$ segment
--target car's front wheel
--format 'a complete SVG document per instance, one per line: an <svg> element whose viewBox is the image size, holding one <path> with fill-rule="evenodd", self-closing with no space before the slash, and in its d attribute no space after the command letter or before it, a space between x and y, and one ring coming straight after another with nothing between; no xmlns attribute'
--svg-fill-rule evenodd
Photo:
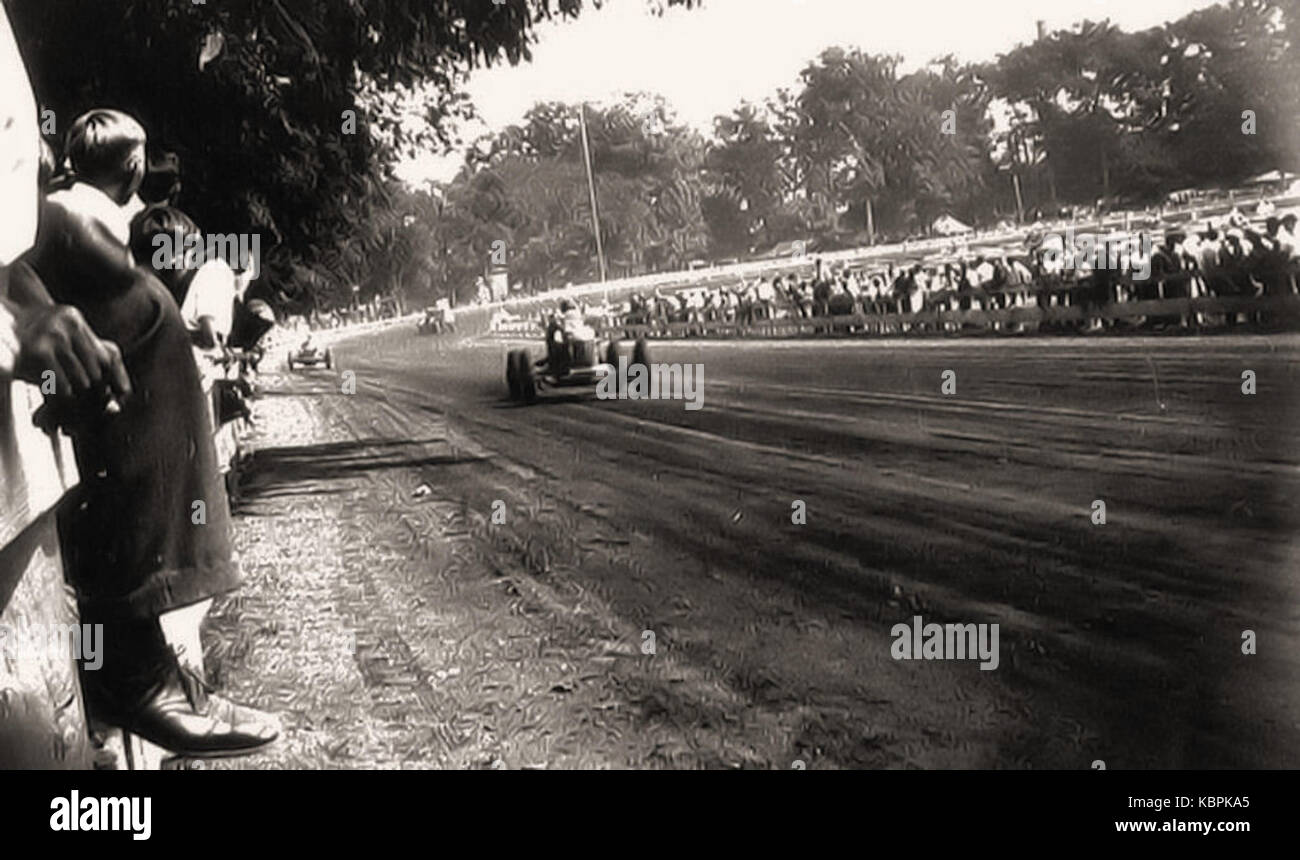
<svg viewBox="0 0 1300 860"><path fill-rule="evenodd" d="M520 350L520 356L518 373L521 399L526 403L531 404L537 401L538 395L538 386L531 358L527 350Z"/></svg>
<svg viewBox="0 0 1300 860"><path fill-rule="evenodd" d="M648 371L649 364L648 345L645 338L641 337L636 340L634 345L631 364L645 366Z"/></svg>

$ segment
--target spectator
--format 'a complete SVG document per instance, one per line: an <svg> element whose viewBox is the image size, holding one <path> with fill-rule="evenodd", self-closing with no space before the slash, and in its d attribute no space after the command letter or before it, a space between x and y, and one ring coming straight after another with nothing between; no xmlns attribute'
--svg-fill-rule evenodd
<svg viewBox="0 0 1300 860"><path fill-rule="evenodd" d="M194 242L203 249L203 235L195 223L179 210L169 206L156 206L147 210L133 222L132 249L138 265L154 265L157 274L176 299L184 323L189 332L205 398L209 406L219 471L224 478L230 474L237 452L234 422L221 422L220 386L233 362L227 344L233 325L234 311L248 282L237 277L228 263L218 256L196 258L185 250ZM164 252L170 247L170 259Z"/></svg>
<svg viewBox="0 0 1300 860"><path fill-rule="evenodd" d="M1288 213L1279 219L1279 224L1277 234L1278 250L1287 257L1288 262L1294 262L1297 258L1300 247L1297 243L1296 229L1297 225L1297 216L1293 213Z"/></svg>
<svg viewBox="0 0 1300 860"><path fill-rule="evenodd" d="M818 274L812 286L812 316L823 316L829 314L829 302L832 292L833 286L830 278L824 275L822 264L818 260Z"/></svg>
<svg viewBox="0 0 1300 860"><path fill-rule="evenodd" d="M178 156L172 152L166 152L149 162L146 174L139 191L140 199L149 205L175 205L182 189L180 177L180 165Z"/></svg>
<svg viewBox="0 0 1300 860"><path fill-rule="evenodd" d="M802 318L809 318L812 314L812 298L807 283L796 278L791 280L790 293L791 299L797 308Z"/></svg>
<svg viewBox="0 0 1300 860"><path fill-rule="evenodd" d="M31 411L40 401L36 386L46 382L46 371L54 373L55 391L48 402L65 401L68 411L102 409L107 398L129 403L130 382L117 345L96 335L77 309L53 303L26 264L17 260L35 242L39 221L39 183L50 174L41 153L36 106L6 13L0 6L0 73L6 84L0 95L0 193L5 201L4 227L0 232L0 545L4 561L0 571L6 597L0 601L0 624L20 626L38 619L24 618L25 600L56 595L63 584L55 508L74 476L59 466L60 445L33 426ZM70 663L43 666L38 689L12 684L16 668L11 660L0 660L0 681L4 704L0 709L0 734L13 743L0 745L0 768L49 766L49 749L36 747L35 738L59 737L68 730L83 730L81 710L75 697L76 677ZM24 724L46 720L38 735L24 731ZM61 607L49 607L48 618L58 621ZM31 678L30 669L19 668L20 677Z"/></svg>
<svg viewBox="0 0 1300 860"><path fill-rule="evenodd" d="M759 281L756 290L756 300L755 309L756 315L769 320L773 318L776 299L776 290L773 283L764 278Z"/></svg>

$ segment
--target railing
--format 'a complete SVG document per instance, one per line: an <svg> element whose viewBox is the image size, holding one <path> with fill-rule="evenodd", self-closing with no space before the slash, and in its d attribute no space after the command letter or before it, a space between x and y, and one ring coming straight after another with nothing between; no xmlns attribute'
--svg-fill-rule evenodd
<svg viewBox="0 0 1300 860"><path fill-rule="evenodd" d="M1212 295L1198 272L1182 272L1135 283L1126 275L1100 287L1089 280L1073 282L1059 280L958 291L953 289L901 296L853 297L850 310L830 311L848 296L837 294L814 315L807 313L815 303L781 294L775 300L751 302L744 306L676 308L666 301L626 316L588 317L588 321L605 337L787 337L834 334L968 333L973 331L1029 332L1090 325L1106 326L1149 318L1171 320L1180 327L1202 329L1235 324L1240 316L1253 325L1269 327L1296 327L1296 307L1300 300L1300 267L1293 261L1289 268L1269 273L1267 295ZM542 329L538 317L527 316L494 321L489 333L509 338L533 337ZM1215 279L1215 288L1234 289ZM1166 290L1183 295L1166 296Z"/></svg>
<svg viewBox="0 0 1300 860"><path fill-rule="evenodd" d="M1208 297L1155 299L1099 304L1073 304L957 310L933 308L918 311L875 314L860 313L756 320L750 322L703 320L609 325L602 330L602 336L629 338L715 337L720 338L771 338L832 335L925 334L1040 331L1056 325L1073 326L1097 322L1103 325L1153 318L1168 318L1185 328L1209 328L1211 318L1241 316L1271 327L1293 327L1300 323L1300 295L1249 297Z"/></svg>
<svg viewBox="0 0 1300 860"><path fill-rule="evenodd" d="M23 768L57 769L89 767L91 756L78 675L71 648L57 648L57 639L79 622L71 589L65 584L58 547L54 507L78 479L70 445L65 436L52 440L33 426L31 415L43 400L37 388L23 383L0 380L0 770Z"/></svg>

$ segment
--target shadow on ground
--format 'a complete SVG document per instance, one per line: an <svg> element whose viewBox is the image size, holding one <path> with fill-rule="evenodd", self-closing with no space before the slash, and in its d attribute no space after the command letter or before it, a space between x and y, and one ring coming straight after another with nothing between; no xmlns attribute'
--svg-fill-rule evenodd
<svg viewBox="0 0 1300 860"><path fill-rule="evenodd" d="M327 493L331 490L309 486L347 480L381 470L465 465L484 461L482 457L428 455L429 446L442 443L444 439L432 438L420 440L367 439L298 446L269 448L257 451L240 481L240 497L243 504L262 498L271 498L288 493Z"/></svg>

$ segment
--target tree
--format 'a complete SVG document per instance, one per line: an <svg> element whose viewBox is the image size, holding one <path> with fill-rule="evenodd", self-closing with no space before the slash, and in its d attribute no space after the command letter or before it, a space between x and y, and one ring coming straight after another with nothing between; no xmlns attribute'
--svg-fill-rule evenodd
<svg viewBox="0 0 1300 860"><path fill-rule="evenodd" d="M822 230L861 229L867 225L869 206L873 224L894 232L919 232L942 212L976 206L993 166L988 156L990 125L985 116L989 96L980 78L948 59L936 62L937 70L925 69L899 77L898 58L837 49L829 49L801 73L802 89L793 99L784 99L779 130L787 140L803 198L813 202Z"/></svg>
<svg viewBox="0 0 1300 860"><path fill-rule="evenodd" d="M714 140L708 148L705 162L708 186L702 205L709 227L713 252L721 257L749 253L757 246L772 245L784 238L777 235L780 213L790 189L781 167L783 147L765 111L759 106L743 102L731 115L717 117L714 121Z"/></svg>
<svg viewBox="0 0 1300 860"><path fill-rule="evenodd" d="M1273 3L1262 0L1232 0L1228 4L1199 10L1166 26L1128 35L1107 22L1085 22L1014 50L983 69L996 94L1007 101L1018 118L1009 135L1024 147L1007 147L1015 169L1041 170L1046 180L1049 201L1089 202L1121 192L1148 199L1175 186L1231 182L1274 167L1295 167L1300 145L1300 87L1290 71L1297 67L1297 2ZM1244 109L1254 111L1258 134L1242 134Z"/></svg>
<svg viewBox="0 0 1300 860"><path fill-rule="evenodd" d="M1239 179L1276 168L1300 170L1300 84L1295 73L1300 67L1300 7L1295 2L1273 3L1258 0L1234 0L1228 4L1195 11L1168 27L1162 62L1166 65L1167 109L1161 132L1177 155L1177 164L1186 184ZM1243 112L1249 110L1254 114L1256 134L1243 133Z"/></svg>
<svg viewBox="0 0 1300 860"><path fill-rule="evenodd" d="M484 266L494 245L506 256L512 280L530 290L598 277L595 244L575 106L547 103L533 107L520 124L509 127L472 147L464 168L446 192L460 218L455 255ZM706 249L706 231L700 206L704 141L680 125L660 97L634 92L615 104L586 108L604 248L615 275L683 266Z"/></svg>

